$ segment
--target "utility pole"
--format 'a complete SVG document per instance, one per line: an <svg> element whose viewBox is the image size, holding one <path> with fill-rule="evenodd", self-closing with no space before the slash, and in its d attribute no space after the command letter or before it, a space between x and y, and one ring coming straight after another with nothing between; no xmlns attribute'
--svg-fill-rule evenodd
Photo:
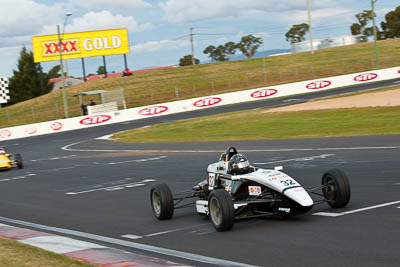
<svg viewBox="0 0 400 267"><path fill-rule="evenodd" d="M192 60L192 65L195 65L194 49L193 36L193 28L190 28L190 40L191 44Z"/></svg>
<svg viewBox="0 0 400 267"><path fill-rule="evenodd" d="M264 79L264 83L268 82L267 81L266 65L265 58L265 52L264 43L264 39L262 43L263 55L263 67Z"/></svg>
<svg viewBox="0 0 400 267"><path fill-rule="evenodd" d="M63 63L62 50L62 38L64 34L66 24L68 17L72 15L72 13L68 12L65 14L65 18L62 35L60 32L60 25L57 25L58 45L59 49L60 63L61 70L62 88L63 103L64 109L64 118L68 118L69 117L68 112L68 106L67 95L65 85L65 80Z"/></svg>
<svg viewBox="0 0 400 267"><path fill-rule="evenodd" d="M376 27L375 20L376 15L374 9L374 4L378 1L376 0L371 0L372 18L373 25L374 43L375 52L376 64L376 69L380 68L379 67L379 57L377 43L377 31Z"/></svg>
<svg viewBox="0 0 400 267"><path fill-rule="evenodd" d="M59 51L61 72L62 88L63 103L64 109L64 118L68 118L68 106L67 95L65 85L65 79L63 63L62 54L62 41L60 31L60 27L61 26L57 25L57 29L59 46Z"/></svg>
<svg viewBox="0 0 400 267"><path fill-rule="evenodd" d="M310 0L307 0L308 19L309 31L310 38L310 42L311 54L314 54L313 40L312 33L311 15L310 8Z"/></svg>

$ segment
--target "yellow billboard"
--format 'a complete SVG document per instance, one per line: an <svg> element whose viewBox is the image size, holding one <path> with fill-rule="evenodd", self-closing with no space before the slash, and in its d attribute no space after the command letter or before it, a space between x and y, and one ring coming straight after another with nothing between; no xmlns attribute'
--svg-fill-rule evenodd
<svg viewBox="0 0 400 267"><path fill-rule="evenodd" d="M62 35L61 50L63 59L69 59L100 56L122 54L129 54L129 46L127 29L114 29L112 30L103 30L86 32L72 33L67 33ZM60 59L60 53L58 35L48 35L44 36L32 36L34 62L54 61Z"/></svg>

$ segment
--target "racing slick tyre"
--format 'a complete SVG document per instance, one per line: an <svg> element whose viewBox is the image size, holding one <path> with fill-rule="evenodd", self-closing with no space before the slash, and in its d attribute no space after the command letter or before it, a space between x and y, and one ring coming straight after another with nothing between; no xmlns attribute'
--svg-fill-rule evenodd
<svg viewBox="0 0 400 267"><path fill-rule="evenodd" d="M15 161L18 168L18 169L22 169L23 168L22 157L20 154L16 154L15 157Z"/></svg>
<svg viewBox="0 0 400 267"><path fill-rule="evenodd" d="M150 196L152 210L156 218L160 220L164 220L172 218L174 211L174 207L173 196L170 189L167 184L163 183L162 184L158 184L154 185L151 189Z"/></svg>
<svg viewBox="0 0 400 267"><path fill-rule="evenodd" d="M226 190L222 189L216 189L211 192L208 201L208 206L210 218L212 223L214 227L217 231L226 231L232 229L234 222L234 208L231 196Z"/></svg>
<svg viewBox="0 0 400 267"><path fill-rule="evenodd" d="M322 189L324 197L328 204L333 208L341 208L347 205L350 200L351 194L350 184L348 179L345 173L341 169L334 168L324 173L322 180L323 189Z"/></svg>

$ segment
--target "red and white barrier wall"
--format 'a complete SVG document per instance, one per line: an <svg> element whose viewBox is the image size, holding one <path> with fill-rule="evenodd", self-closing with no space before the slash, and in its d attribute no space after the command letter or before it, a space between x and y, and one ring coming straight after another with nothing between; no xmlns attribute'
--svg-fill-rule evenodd
<svg viewBox="0 0 400 267"><path fill-rule="evenodd" d="M247 90L184 100L177 101L154 105L128 109L91 116L84 116L19 126L0 129L0 141L60 132L85 128L140 119L148 117L166 115L224 105L255 101L263 99L280 97L326 90L365 83L400 78L400 67L390 68L367 72L357 73L292 83Z"/></svg>

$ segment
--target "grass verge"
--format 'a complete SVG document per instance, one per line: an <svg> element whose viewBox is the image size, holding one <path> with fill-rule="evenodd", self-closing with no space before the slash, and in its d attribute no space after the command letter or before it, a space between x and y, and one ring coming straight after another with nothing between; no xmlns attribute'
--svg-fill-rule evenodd
<svg viewBox="0 0 400 267"><path fill-rule="evenodd" d="M280 139L293 138L311 138L345 136L376 135L400 134L400 107L378 107L376 108L360 108L324 110L270 113L263 113L262 110L243 111L223 114L156 125L149 127L136 129L115 135L116 141L145 143L156 142L190 142L242 140Z"/></svg>
<svg viewBox="0 0 400 267"><path fill-rule="evenodd" d="M31 246L17 242L18 241L0 238L0 266L15 267L41 267L45 266L70 267L96 266L78 261L59 254L54 253Z"/></svg>

